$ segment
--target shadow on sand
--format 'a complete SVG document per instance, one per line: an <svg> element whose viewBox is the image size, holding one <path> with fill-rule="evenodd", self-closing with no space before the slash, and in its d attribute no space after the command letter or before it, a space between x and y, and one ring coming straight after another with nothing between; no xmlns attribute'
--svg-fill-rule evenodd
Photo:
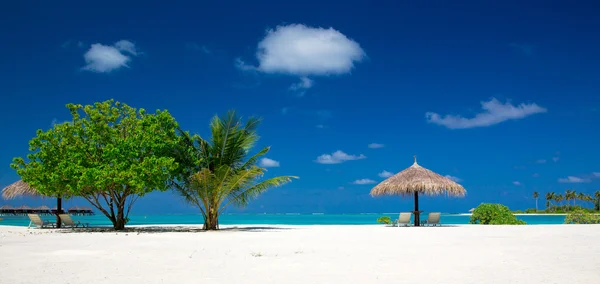
<svg viewBox="0 0 600 284"><path fill-rule="evenodd" d="M128 227L123 230L119 231L114 230L112 227L100 227L78 228L55 229L55 233L135 233L139 234L144 233L170 233L174 232L189 233L207 233L230 232L265 232L289 230L293 228L286 228L271 226L246 226L242 227L238 226L228 226L215 231L204 231L201 226L141 226L139 227Z"/></svg>

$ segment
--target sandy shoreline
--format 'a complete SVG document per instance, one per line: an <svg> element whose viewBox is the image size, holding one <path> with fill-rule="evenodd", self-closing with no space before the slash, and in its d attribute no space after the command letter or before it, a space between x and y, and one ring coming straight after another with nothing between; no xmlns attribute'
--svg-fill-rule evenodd
<svg viewBox="0 0 600 284"><path fill-rule="evenodd" d="M226 230L218 232L119 232L74 233L69 229L60 231L32 229L21 227L0 226L0 283L205 283L209 281L213 283L595 283L600 275L600 225L474 226L458 226L435 228L394 228L377 225L274 226L242 226L223 226ZM185 230L193 230L194 226L180 226Z"/></svg>

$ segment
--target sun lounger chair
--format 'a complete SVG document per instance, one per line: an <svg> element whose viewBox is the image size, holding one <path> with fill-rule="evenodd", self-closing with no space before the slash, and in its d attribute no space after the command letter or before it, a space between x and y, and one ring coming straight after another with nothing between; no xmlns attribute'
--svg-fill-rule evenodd
<svg viewBox="0 0 600 284"><path fill-rule="evenodd" d="M64 224L64 225L72 228L81 227L89 227L89 223L82 223L79 221L75 221L67 214L59 214L62 224Z"/></svg>
<svg viewBox="0 0 600 284"><path fill-rule="evenodd" d="M29 220L30 218L30 224L29 222L28 228L32 228L32 224L39 228L46 228L50 227L54 228L56 224L55 222L50 222L46 220L42 220L40 216L37 214L28 214Z"/></svg>
<svg viewBox="0 0 600 284"><path fill-rule="evenodd" d="M428 216L427 220L422 221L421 224L424 225L434 226L441 225L440 223L440 219L441 213L439 212L431 212L433 213L429 213Z"/></svg>
<svg viewBox="0 0 600 284"><path fill-rule="evenodd" d="M411 215L413 213L408 212L404 212L399 214L399 218L396 220L395 225L399 226L397 227L404 226L408 226L410 225L410 221Z"/></svg>

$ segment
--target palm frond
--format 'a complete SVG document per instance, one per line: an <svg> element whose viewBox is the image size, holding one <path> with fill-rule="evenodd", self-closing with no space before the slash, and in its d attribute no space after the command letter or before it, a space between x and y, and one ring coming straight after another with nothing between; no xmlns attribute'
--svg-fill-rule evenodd
<svg viewBox="0 0 600 284"><path fill-rule="evenodd" d="M262 181L256 184L246 188L241 189L234 193L229 199L227 203L223 206L221 210L224 210L228 205L233 204L239 207L243 207L247 205L251 201L270 188L274 187L278 187L284 184L291 182L292 179L296 179L299 177L293 176L279 176Z"/></svg>

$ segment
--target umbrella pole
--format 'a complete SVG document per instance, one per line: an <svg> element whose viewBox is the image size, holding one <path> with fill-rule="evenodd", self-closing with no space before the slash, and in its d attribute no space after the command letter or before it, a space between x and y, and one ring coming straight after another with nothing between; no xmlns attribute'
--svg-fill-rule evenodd
<svg viewBox="0 0 600 284"><path fill-rule="evenodd" d="M414 212L415 216L414 221L414 226L420 226L420 215L418 203L418 192L415 192L414 195Z"/></svg>
<svg viewBox="0 0 600 284"><path fill-rule="evenodd" d="M60 198L57 198L57 202L56 219L56 228L61 228L61 220L59 216L59 214L62 214L62 198L58 197Z"/></svg>

